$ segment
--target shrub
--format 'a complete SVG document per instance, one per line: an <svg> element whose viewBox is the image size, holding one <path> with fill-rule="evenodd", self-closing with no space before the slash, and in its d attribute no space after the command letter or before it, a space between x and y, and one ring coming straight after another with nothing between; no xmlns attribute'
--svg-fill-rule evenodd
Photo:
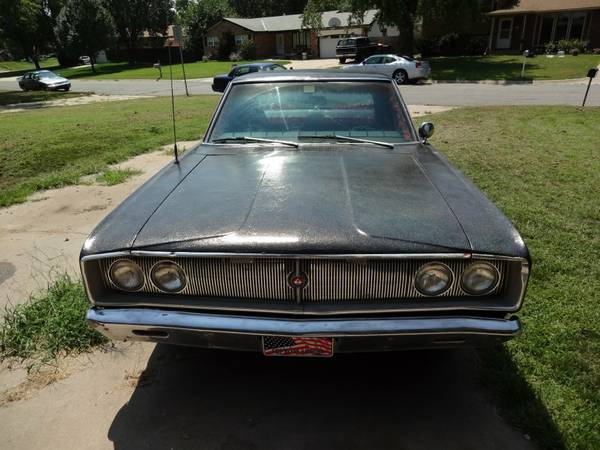
<svg viewBox="0 0 600 450"><path fill-rule="evenodd" d="M237 62L242 60L242 57L239 51L234 51L229 55L228 59L231 61Z"/></svg>
<svg viewBox="0 0 600 450"><path fill-rule="evenodd" d="M594 48L592 51L593 54L600 54L600 48Z"/></svg>
<svg viewBox="0 0 600 450"><path fill-rule="evenodd" d="M456 55L463 52L459 52L459 46L460 36L456 33L448 33L450 34L443 35L439 37L438 44L439 50L442 55Z"/></svg>
<svg viewBox="0 0 600 450"><path fill-rule="evenodd" d="M240 53L242 58L246 60L251 60L256 58L256 46L253 40L245 40L239 47L239 51Z"/></svg>
<svg viewBox="0 0 600 450"><path fill-rule="evenodd" d="M428 57L436 54L437 50L437 44L436 40L432 39L426 39L418 39L415 43L415 47L418 53L420 53L422 57Z"/></svg>
<svg viewBox="0 0 600 450"><path fill-rule="evenodd" d="M578 53L584 53L587 49L590 41L586 41L577 39L573 39L571 40L560 40L557 42L550 42L545 45L545 49L546 53L555 53L558 51L564 51L567 53L573 54L574 49Z"/></svg>
<svg viewBox="0 0 600 450"><path fill-rule="evenodd" d="M470 37L467 37L465 44L464 43L465 54L474 56L478 55L482 55L486 52L488 42L488 38L484 36L474 36Z"/></svg>

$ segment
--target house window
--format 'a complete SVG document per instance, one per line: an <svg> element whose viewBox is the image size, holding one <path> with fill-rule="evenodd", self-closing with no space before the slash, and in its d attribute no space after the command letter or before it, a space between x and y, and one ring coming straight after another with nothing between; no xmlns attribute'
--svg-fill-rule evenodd
<svg viewBox="0 0 600 450"><path fill-rule="evenodd" d="M248 41L248 35L246 34L242 34L240 35L235 35L235 45L239 47L240 46L246 42Z"/></svg>
<svg viewBox="0 0 600 450"><path fill-rule="evenodd" d="M572 14L548 15L543 16L538 38L538 44L542 45L551 42L555 42L564 39L580 39L582 38L586 15L586 13L574 13Z"/></svg>
<svg viewBox="0 0 600 450"><path fill-rule="evenodd" d="M294 32L292 36L293 38L293 47L296 48L305 47L309 47L309 33L305 31L297 31L299 32Z"/></svg>
<svg viewBox="0 0 600 450"><path fill-rule="evenodd" d="M216 36L207 36L207 47L215 48L219 46L219 38Z"/></svg>
<svg viewBox="0 0 600 450"><path fill-rule="evenodd" d="M554 41L562 40L567 38L567 34L570 16L565 14L559 16L556 24L554 37Z"/></svg>

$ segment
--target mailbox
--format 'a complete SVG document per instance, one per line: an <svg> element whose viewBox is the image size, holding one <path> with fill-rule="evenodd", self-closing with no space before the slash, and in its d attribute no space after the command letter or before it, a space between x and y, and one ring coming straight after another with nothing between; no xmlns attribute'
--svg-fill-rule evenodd
<svg viewBox="0 0 600 450"><path fill-rule="evenodd" d="M587 77L591 79L595 78L598 71L598 69L596 68L591 68L593 69L589 69L587 76Z"/></svg>

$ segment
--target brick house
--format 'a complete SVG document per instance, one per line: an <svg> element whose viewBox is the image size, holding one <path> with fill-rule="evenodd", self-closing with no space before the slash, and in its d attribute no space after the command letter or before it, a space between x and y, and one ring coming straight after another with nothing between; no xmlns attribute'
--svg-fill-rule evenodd
<svg viewBox="0 0 600 450"><path fill-rule="evenodd" d="M205 41L205 55L215 57L218 53L219 45L227 34L231 34L234 38L236 47L240 45L247 40L253 40L255 44L257 57L261 58L274 56L293 57L299 57L302 52L307 52L310 57L335 57L335 46L339 38L347 36L368 36L374 40L389 43L398 35L397 30L392 27L385 28L378 25L375 19L377 10L368 10L361 23L353 23L350 19L350 13L335 11L327 11L322 14L322 28L318 30L313 30L302 27L302 18L301 14L254 18L224 18L212 26L207 31Z"/></svg>
<svg viewBox="0 0 600 450"><path fill-rule="evenodd" d="M496 9L487 14L491 19L488 47L493 51L511 52L520 52L526 49L536 49L542 52L546 43L558 41L564 39L577 39L588 40L591 48L600 48L600 0L520 0L517 6L509 9Z"/></svg>

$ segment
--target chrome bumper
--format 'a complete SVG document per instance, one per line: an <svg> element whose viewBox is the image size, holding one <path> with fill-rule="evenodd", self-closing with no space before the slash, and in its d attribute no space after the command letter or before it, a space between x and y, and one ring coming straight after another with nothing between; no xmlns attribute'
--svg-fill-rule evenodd
<svg viewBox="0 0 600 450"><path fill-rule="evenodd" d="M261 337L267 335L326 337L335 337L335 352L395 350L409 348L452 347L466 345L486 345L499 343L515 336L522 330L518 319L477 318L473 317L423 317L348 319L289 319L223 315L148 309L103 309L91 308L87 314L87 321L99 331L112 339L152 341L212 348L258 351L262 348Z"/></svg>

